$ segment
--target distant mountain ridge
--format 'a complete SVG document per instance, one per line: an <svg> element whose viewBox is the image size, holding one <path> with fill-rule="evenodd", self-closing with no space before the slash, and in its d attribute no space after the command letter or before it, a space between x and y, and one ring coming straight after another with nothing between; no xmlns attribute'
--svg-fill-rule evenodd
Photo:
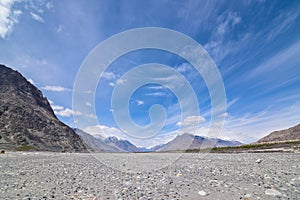
<svg viewBox="0 0 300 200"><path fill-rule="evenodd" d="M120 149L124 150L126 152L139 152L143 151L143 150L137 147L127 140L122 140L117 138L113 136L114 137L109 137L104 140L104 142L108 144L112 144L116 146Z"/></svg>
<svg viewBox="0 0 300 200"><path fill-rule="evenodd" d="M278 131L275 131L271 133L257 141L259 143L271 142L275 142L291 140L300 140L300 124L297 125L290 128Z"/></svg>
<svg viewBox="0 0 300 200"><path fill-rule="evenodd" d="M79 129L76 129L75 132L80 135L85 144L90 147L89 149L93 151L100 152L157 152L170 151L181 150L196 149L208 147L212 147L237 146L242 144L241 142L235 141L224 140L216 138L208 138L185 133L185 134L176 136L176 138L165 144L160 144L155 146L151 148L145 148L137 147L133 144L127 140L121 140L114 136L105 138L99 135L93 136Z"/></svg>
<svg viewBox="0 0 300 200"><path fill-rule="evenodd" d="M0 65L0 148L12 150L30 150L53 151L81 152L87 150L78 135L69 127L60 121L55 115L48 101L38 89L23 77L20 73L9 68L3 65Z"/></svg>
<svg viewBox="0 0 300 200"><path fill-rule="evenodd" d="M74 130L76 134L78 134L88 150L91 152L123 152L119 148L114 145L108 144L104 142L105 138L99 137L97 138L87 133L82 130L75 128Z"/></svg>
<svg viewBox="0 0 300 200"><path fill-rule="evenodd" d="M93 136L79 129L74 129L75 131L81 138L84 142L87 147L90 151L101 152L144 152L145 150L146 149L136 147L136 146L127 140L122 140L115 137L114 136L105 138L106 137L100 136L102 135Z"/></svg>
<svg viewBox="0 0 300 200"><path fill-rule="evenodd" d="M170 151L194 149L207 148L216 147L233 146L237 146L242 144L242 143L238 141L234 141L224 140L217 138L209 138L201 136L194 135L186 133L185 133L181 135L177 135L173 140L169 142L164 145L154 147L155 151Z"/></svg>

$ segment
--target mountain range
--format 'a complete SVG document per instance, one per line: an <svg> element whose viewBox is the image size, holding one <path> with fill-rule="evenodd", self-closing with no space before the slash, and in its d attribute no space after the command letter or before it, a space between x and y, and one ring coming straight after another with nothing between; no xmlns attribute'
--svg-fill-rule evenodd
<svg viewBox="0 0 300 200"><path fill-rule="evenodd" d="M88 147L89 151L96 152L141 152L144 150L142 149L137 147L130 142L126 140L121 140L113 136L114 137L108 137L106 138L100 135L93 136L79 129L74 129L76 133L80 136L82 140L85 144Z"/></svg>
<svg viewBox="0 0 300 200"><path fill-rule="evenodd" d="M224 140L217 138L209 138L201 136L185 133L181 135L177 135L176 138L165 144L155 149L155 151L168 151L183 150L194 149L207 148L216 147L233 146L237 146L242 144L241 142L237 141Z"/></svg>
<svg viewBox="0 0 300 200"><path fill-rule="evenodd" d="M206 148L216 146L214 147L233 146L237 146L242 144L241 142L235 141L224 140L216 138L209 138L201 136L197 136L190 134L186 133L181 135L176 136L174 139L167 143L158 145L151 148L141 148L137 147L129 141L125 140L121 140L115 137L111 137L105 138L100 135L93 136L79 129L75 129L75 132L79 135L86 145L90 147L89 150L99 152L156 152L171 151L193 149Z"/></svg>
<svg viewBox="0 0 300 200"><path fill-rule="evenodd" d="M236 141L224 140L217 138L209 138L201 136L197 136L186 133L181 135L177 135L174 139L165 144L161 144L151 148L143 148L137 147L129 141L119 139L115 137L104 137L100 135L93 136L79 129L73 129L62 122L56 117L50 105L49 101L45 98L40 90L28 81L18 72L0 64L0 149L17 150L29 150L69 152L87 152L87 150L95 152L158 152L205 148L210 147L238 146L243 143ZM259 140L258 143L264 143L291 140L300 140L300 124L285 130L277 131L273 132Z"/></svg>

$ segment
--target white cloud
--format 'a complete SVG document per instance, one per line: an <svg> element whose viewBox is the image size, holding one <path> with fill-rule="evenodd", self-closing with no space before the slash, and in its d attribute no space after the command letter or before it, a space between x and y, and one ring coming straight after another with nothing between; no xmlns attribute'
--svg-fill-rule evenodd
<svg viewBox="0 0 300 200"><path fill-rule="evenodd" d="M29 81L33 86L35 84L33 80L32 79L28 79L28 83Z"/></svg>
<svg viewBox="0 0 300 200"><path fill-rule="evenodd" d="M217 28L217 32L219 35L223 35L224 34L233 27L237 24L240 23L241 19L237 14L233 12L229 12L227 16L221 16L218 21L220 23Z"/></svg>
<svg viewBox="0 0 300 200"><path fill-rule="evenodd" d="M219 116L222 117L226 118L229 117L229 113L227 112L224 113Z"/></svg>
<svg viewBox="0 0 300 200"><path fill-rule="evenodd" d="M168 94L164 92L153 92L151 93L147 93L144 95L149 96L164 96Z"/></svg>
<svg viewBox="0 0 300 200"><path fill-rule="evenodd" d="M137 105L140 106L144 104L144 101L140 100L136 100Z"/></svg>
<svg viewBox="0 0 300 200"><path fill-rule="evenodd" d="M85 102L85 105L89 107L91 107L93 105L89 102Z"/></svg>
<svg viewBox="0 0 300 200"><path fill-rule="evenodd" d="M18 23L18 18L22 13L22 11L20 10L13 10L12 8L13 4L17 1L13 0L0 0L0 37L4 39L7 36L11 33L15 24Z"/></svg>
<svg viewBox="0 0 300 200"><path fill-rule="evenodd" d="M55 103L51 100L48 100L51 106Z"/></svg>
<svg viewBox="0 0 300 200"><path fill-rule="evenodd" d="M187 117L183 120L179 122L176 124L177 126L190 127L197 127L199 123L205 122L206 121L204 117L200 116L189 116Z"/></svg>
<svg viewBox="0 0 300 200"><path fill-rule="evenodd" d="M192 67L191 64L187 63L183 63L175 68L177 69L177 70L182 73L189 71Z"/></svg>
<svg viewBox="0 0 300 200"><path fill-rule="evenodd" d="M53 9L53 7L54 7L52 2L47 2L46 4L46 8L49 10Z"/></svg>
<svg viewBox="0 0 300 200"><path fill-rule="evenodd" d="M39 15L35 13L31 12L30 13L32 18L37 21L41 23L45 23L45 20Z"/></svg>
<svg viewBox="0 0 300 200"><path fill-rule="evenodd" d="M234 98L234 99L228 102L227 103L227 109L237 102L239 99L240 98Z"/></svg>
<svg viewBox="0 0 300 200"><path fill-rule="evenodd" d="M59 25L56 31L59 33L63 31L63 26L61 25Z"/></svg>
<svg viewBox="0 0 300 200"><path fill-rule="evenodd" d="M82 114L81 112L72 110L68 108L61 110L54 110L54 112L55 114L60 116L63 117L69 117L73 115L78 116L82 115Z"/></svg>
<svg viewBox="0 0 300 200"><path fill-rule="evenodd" d="M59 105L55 105L54 102L49 100L49 102L54 112L57 116L65 117L69 117L73 115L78 116L82 115L83 114L79 111L75 111L71 109L67 108L63 108L65 107ZM87 116L90 117L92 116Z"/></svg>
<svg viewBox="0 0 300 200"><path fill-rule="evenodd" d="M96 119L98 117L94 114L87 114L86 116L90 118L92 118Z"/></svg>
<svg viewBox="0 0 300 200"><path fill-rule="evenodd" d="M60 86L46 86L41 88L44 90L57 92L70 91L72 91L70 89Z"/></svg>
<svg viewBox="0 0 300 200"><path fill-rule="evenodd" d="M300 123L299 117L300 109L300 103L280 109L270 110L270 108L262 111L258 113L248 113L244 115L240 116L229 116L226 120L224 128L222 135L226 137L231 138L237 139L243 142L254 142L273 131L285 129Z"/></svg>
<svg viewBox="0 0 300 200"><path fill-rule="evenodd" d="M145 87L148 89L158 90L165 89L163 86L159 85L155 86L149 86Z"/></svg>
<svg viewBox="0 0 300 200"><path fill-rule="evenodd" d="M121 84L121 85L125 83L127 81L123 79L118 79L116 83L117 84Z"/></svg>
<svg viewBox="0 0 300 200"><path fill-rule="evenodd" d="M114 87L115 85L115 83L111 82L110 81L109 86Z"/></svg>
<svg viewBox="0 0 300 200"><path fill-rule="evenodd" d="M51 106L54 111L57 111L65 109L64 108L63 106L55 105L53 105L53 101L51 105Z"/></svg>
<svg viewBox="0 0 300 200"><path fill-rule="evenodd" d="M118 76L119 75L112 73L114 72L103 72L101 77L105 79L112 80L117 78Z"/></svg>
<svg viewBox="0 0 300 200"><path fill-rule="evenodd" d="M95 126L90 126L83 129L86 132L94 136L100 135L106 137L115 136L119 138L124 138L123 132L118 129L114 127L110 127L103 125L97 125Z"/></svg>

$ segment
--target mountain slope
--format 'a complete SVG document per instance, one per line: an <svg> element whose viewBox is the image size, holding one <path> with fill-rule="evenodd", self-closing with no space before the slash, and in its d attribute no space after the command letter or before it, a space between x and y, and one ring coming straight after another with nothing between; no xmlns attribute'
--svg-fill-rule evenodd
<svg viewBox="0 0 300 200"><path fill-rule="evenodd" d="M64 151L73 152L86 151L84 145L77 134L69 127L57 119L48 101L37 88L25 79L20 73L9 68L3 65L0 65L0 148L13 150L19 148L49 151Z"/></svg>
<svg viewBox="0 0 300 200"><path fill-rule="evenodd" d="M126 140L119 140L118 138L114 137L109 137L105 139L105 143L108 144L112 144L116 146L120 149L124 151L125 152L137 152L144 151L134 145L130 142Z"/></svg>
<svg viewBox="0 0 300 200"><path fill-rule="evenodd" d="M275 131L264 137L259 140L258 139L258 143L269 142L274 142L290 140L300 140L300 124L297 125L288 129L277 131Z"/></svg>
<svg viewBox="0 0 300 200"><path fill-rule="evenodd" d="M174 139L166 144L161 146L161 147L155 149L155 151L169 151L180 150L195 149L213 147L233 146L237 146L243 144L237 141L232 141L224 140L216 138L207 138L186 133L185 134L179 135Z"/></svg>
<svg viewBox="0 0 300 200"><path fill-rule="evenodd" d="M100 135L93 136L79 129L74 129L76 133L80 136L83 141L88 149L91 151L100 152L138 152L149 151L146 149L138 148L130 142L126 140L122 140L115 137L114 136L106 138Z"/></svg>
<svg viewBox="0 0 300 200"><path fill-rule="evenodd" d="M96 152L122 152L122 150L117 147L113 144L109 144L105 142L105 138L101 137L101 138L99 137L95 138L95 137L79 129L74 129L77 134L79 135L89 151Z"/></svg>

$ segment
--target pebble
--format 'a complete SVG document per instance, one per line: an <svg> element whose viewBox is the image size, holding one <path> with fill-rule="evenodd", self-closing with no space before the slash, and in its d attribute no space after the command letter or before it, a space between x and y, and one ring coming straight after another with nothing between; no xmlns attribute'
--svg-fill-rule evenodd
<svg viewBox="0 0 300 200"><path fill-rule="evenodd" d="M278 191L274 189L267 189L265 192L266 195L275 196L281 196L282 194Z"/></svg>
<svg viewBox="0 0 300 200"><path fill-rule="evenodd" d="M261 159L257 159L255 162L259 164L263 161Z"/></svg>
<svg viewBox="0 0 300 200"><path fill-rule="evenodd" d="M204 191L202 190L197 193L201 196L206 196L208 194Z"/></svg>
<svg viewBox="0 0 300 200"><path fill-rule="evenodd" d="M107 159L112 157L110 154L99 154L98 160L91 154L65 154L40 152L39 154L31 153L10 152L4 156L0 156L0 181L0 200L21 199L44 199L66 199L70 198L77 199L121 199L125 200L138 199L181 199L185 200L194 199L235 199L248 200L273 198L278 196L286 199L295 200L299 193L300 172L299 167L299 154L238 154L208 154L206 159L199 159L199 154L184 154L179 159L177 154L164 153L158 154L115 154L108 164ZM151 164L164 163L168 159L174 159L174 163L162 169L152 169ZM264 164L259 167L253 167L253 160L262 159ZM125 168L121 165L126 162ZM208 157L211 162L206 162ZM280 190L275 192L273 188ZM133 171L134 167L139 170ZM117 165L119 168L112 167Z"/></svg>

